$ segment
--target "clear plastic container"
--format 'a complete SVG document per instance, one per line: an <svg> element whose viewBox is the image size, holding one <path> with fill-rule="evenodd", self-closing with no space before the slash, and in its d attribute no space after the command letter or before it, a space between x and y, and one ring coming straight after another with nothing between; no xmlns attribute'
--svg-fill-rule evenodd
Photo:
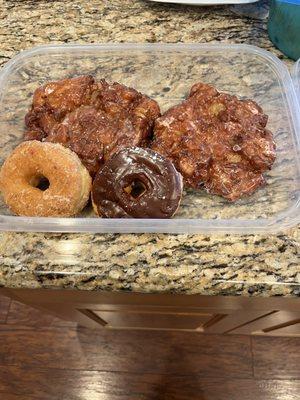
<svg viewBox="0 0 300 400"><path fill-rule="evenodd" d="M298 98L298 102L300 105L300 58L295 64L293 70L293 78L296 90L297 100Z"/></svg>
<svg viewBox="0 0 300 400"><path fill-rule="evenodd" d="M0 123L1 133L0 160L1 164L11 151L22 139L24 128L24 117L32 100L32 94L38 86L48 81L84 74L93 74L97 79L104 78L131 86L147 94L158 101L163 110L183 100L193 82L202 81L215 85L219 90L231 93L243 98L251 98L260 104L269 116L268 128L273 132L277 147L277 158L272 170L265 174L268 185L261 188L252 195L233 203L216 196L209 195L203 191L187 190L184 195L181 206L175 218L167 220L149 219L103 219L95 217L90 210L85 210L83 214L76 218L33 218L12 216L4 203L0 203L0 230L21 231L110 232L154 232L177 233L204 232L229 233L259 233L281 231L300 222L299 124L299 110L291 77L285 65L274 55L258 48L246 45L199 44L105 44L103 45L71 45L45 46L22 52L6 64L0 75Z"/></svg>

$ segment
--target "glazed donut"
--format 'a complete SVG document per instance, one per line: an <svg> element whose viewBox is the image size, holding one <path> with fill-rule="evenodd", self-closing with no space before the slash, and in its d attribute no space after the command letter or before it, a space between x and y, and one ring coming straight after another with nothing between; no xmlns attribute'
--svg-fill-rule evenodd
<svg viewBox="0 0 300 400"><path fill-rule="evenodd" d="M4 197L5 202L14 214L26 216L47 216L65 217L72 216L80 212L86 204L88 200L91 187L91 178L88 172L81 162L77 155L70 150L58 144L35 141L28 141L19 145L10 155L6 160L3 165L0 172L0 189ZM38 188L38 186L42 178L47 179L49 183L49 187L44 191Z"/></svg>
<svg viewBox="0 0 300 400"><path fill-rule="evenodd" d="M183 185L181 176L170 161L163 156L149 149L145 149L136 147L125 148L114 154L98 172L92 186L92 200L94 209L96 214L102 217L109 218L169 218L174 215L179 206L182 194Z"/></svg>

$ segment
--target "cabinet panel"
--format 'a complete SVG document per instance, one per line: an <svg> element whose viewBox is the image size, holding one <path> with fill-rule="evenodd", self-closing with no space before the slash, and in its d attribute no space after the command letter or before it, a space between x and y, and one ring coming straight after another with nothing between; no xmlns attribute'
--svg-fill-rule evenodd
<svg viewBox="0 0 300 400"><path fill-rule="evenodd" d="M251 322L247 323L240 327L233 330L232 333L239 334L250 334L269 335L278 334L280 329L282 329L281 333L288 332L288 327L290 327L289 329L297 331L299 329L300 317L300 312L298 313L286 311L274 311L268 315ZM293 324L295 326L292 328Z"/></svg>
<svg viewBox="0 0 300 400"><path fill-rule="evenodd" d="M107 311L92 311L105 322L107 327L116 328L133 328L156 329L185 329L192 330L201 329L202 326L215 316L208 314L171 313L136 311L125 310L119 311L105 310Z"/></svg>
<svg viewBox="0 0 300 400"><path fill-rule="evenodd" d="M231 310L219 308L197 308L190 309L177 307L151 307L143 305L123 307L123 305L111 307L106 304L107 310L100 306L98 310L88 310L89 313L99 319L99 323L108 328L126 328L153 329L196 330L205 333L226 333L238 327L247 322L266 315L266 312L262 311Z"/></svg>

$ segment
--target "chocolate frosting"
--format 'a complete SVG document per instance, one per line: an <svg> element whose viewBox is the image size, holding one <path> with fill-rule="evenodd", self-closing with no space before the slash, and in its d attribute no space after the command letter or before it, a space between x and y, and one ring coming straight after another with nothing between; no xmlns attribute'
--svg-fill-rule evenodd
<svg viewBox="0 0 300 400"><path fill-rule="evenodd" d="M181 199L183 186L181 175L177 171L171 161L152 150L135 147L131 147L123 149L114 155L97 174L93 184L92 193L93 204L98 215L108 218L170 218L177 210Z"/></svg>

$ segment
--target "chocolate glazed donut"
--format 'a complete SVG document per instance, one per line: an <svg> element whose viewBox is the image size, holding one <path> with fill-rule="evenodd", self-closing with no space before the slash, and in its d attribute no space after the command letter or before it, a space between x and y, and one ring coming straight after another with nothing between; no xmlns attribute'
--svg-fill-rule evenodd
<svg viewBox="0 0 300 400"><path fill-rule="evenodd" d="M105 165L97 174L92 187L92 200L94 209L97 215L106 218L169 218L174 215L179 206L182 194L183 185L181 176L170 161L163 156L151 150L135 147L129 147L121 150L109 159Z"/></svg>

